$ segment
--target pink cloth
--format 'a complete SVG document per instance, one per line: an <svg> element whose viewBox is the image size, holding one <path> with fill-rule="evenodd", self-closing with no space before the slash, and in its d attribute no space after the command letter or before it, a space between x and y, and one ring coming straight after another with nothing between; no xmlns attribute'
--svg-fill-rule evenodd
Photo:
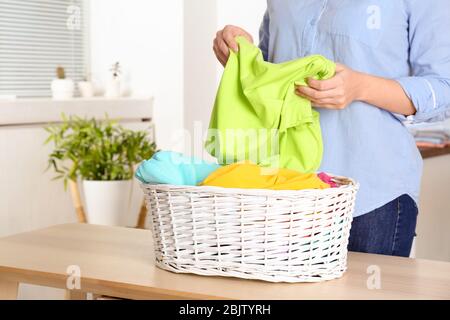
<svg viewBox="0 0 450 320"><path fill-rule="evenodd" d="M338 186L332 179L329 175L323 172L322 172L317 175L323 182L324 182L328 184L332 188L338 187Z"/></svg>

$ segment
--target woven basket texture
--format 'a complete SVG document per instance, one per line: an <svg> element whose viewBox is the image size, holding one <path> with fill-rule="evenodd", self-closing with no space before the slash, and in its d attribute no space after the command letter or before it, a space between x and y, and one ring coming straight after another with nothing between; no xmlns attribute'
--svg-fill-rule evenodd
<svg viewBox="0 0 450 320"><path fill-rule="evenodd" d="M315 282L338 278L345 272L347 259L347 246L358 185L353 180L335 176L334 180L339 183L340 187L321 190L282 191L192 186L184 186L141 184L145 196L154 243L156 266L173 272L215 276L229 276L248 279L256 279L274 282Z"/></svg>

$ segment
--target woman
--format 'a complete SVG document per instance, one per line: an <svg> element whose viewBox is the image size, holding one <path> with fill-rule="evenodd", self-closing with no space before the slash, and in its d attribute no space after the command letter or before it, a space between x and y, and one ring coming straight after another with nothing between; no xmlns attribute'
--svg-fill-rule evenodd
<svg viewBox="0 0 450 320"><path fill-rule="evenodd" d="M421 0L268 0L268 6L260 30L260 47L267 61L278 63L313 54L320 54L337 63L335 76L331 79L322 81L308 79L308 86L297 87L296 92L299 96L309 99L320 113L324 147L324 153L321 170L355 178L360 184L349 243L349 250L354 251L409 257L415 232L418 209L417 205L422 168L422 160L414 141L404 124L440 120L450 116L450 8L450 0L425 1ZM253 42L251 35L240 27L228 26L218 32L214 42L214 51L219 61L225 66L230 50L238 51L235 36L243 36Z"/></svg>

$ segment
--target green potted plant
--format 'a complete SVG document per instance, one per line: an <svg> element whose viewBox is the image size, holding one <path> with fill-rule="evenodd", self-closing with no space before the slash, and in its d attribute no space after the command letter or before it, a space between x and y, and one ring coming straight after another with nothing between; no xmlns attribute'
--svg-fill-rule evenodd
<svg viewBox="0 0 450 320"><path fill-rule="evenodd" d="M76 181L79 177L82 181L83 189L86 206L87 221L94 224L115 225L122 225L128 208L134 172L136 165L152 156L156 149L156 143L149 141L147 131L135 131L127 129L108 119L103 120L87 119L76 117L67 117L63 115L61 124L47 126L46 130L49 134L46 143L54 143L54 149L49 156L49 168L53 168L57 174L55 179L63 179L66 188L69 181Z"/></svg>

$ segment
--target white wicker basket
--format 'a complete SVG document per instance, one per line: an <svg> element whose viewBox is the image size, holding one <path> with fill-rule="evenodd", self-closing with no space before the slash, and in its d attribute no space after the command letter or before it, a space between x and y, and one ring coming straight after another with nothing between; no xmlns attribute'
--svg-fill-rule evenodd
<svg viewBox="0 0 450 320"><path fill-rule="evenodd" d="M230 276L249 279L257 279L274 282L316 282L340 277L346 271L347 247L356 193L359 186L349 178L333 177L341 185L337 188L319 190L282 191L209 187L142 184L146 199L154 241L156 265L169 271L214 276Z"/></svg>

